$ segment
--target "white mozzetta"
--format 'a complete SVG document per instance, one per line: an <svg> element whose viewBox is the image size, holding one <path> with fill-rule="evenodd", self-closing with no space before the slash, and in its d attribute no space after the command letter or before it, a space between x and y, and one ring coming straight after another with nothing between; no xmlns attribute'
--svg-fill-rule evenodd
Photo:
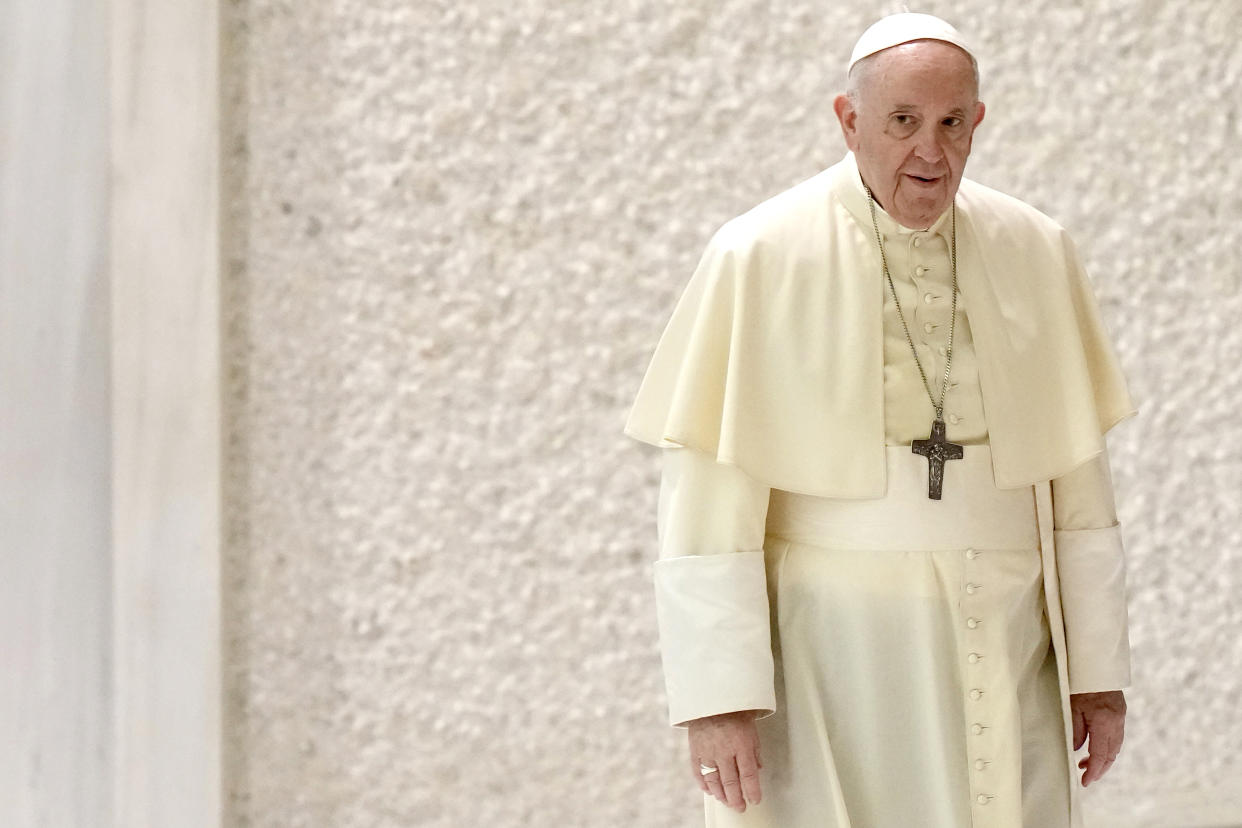
<svg viewBox="0 0 1242 828"><path fill-rule="evenodd" d="M881 294L873 277L880 267L867 200L852 153L839 162L725 223L712 238L661 336L625 427L626 434L656 446L692 446L739 466L768 486L822 497L881 497L885 488ZM996 486L1013 489L1064 474L1101 451L1106 430L1136 412L1088 281L1068 234L1053 220L1013 198L964 178L957 195L958 285L970 313Z"/></svg>

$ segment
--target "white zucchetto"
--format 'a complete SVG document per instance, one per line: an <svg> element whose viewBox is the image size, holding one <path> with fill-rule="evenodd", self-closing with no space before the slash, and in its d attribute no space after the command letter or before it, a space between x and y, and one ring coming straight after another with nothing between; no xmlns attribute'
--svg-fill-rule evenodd
<svg viewBox="0 0 1242 828"><path fill-rule="evenodd" d="M929 14L904 12L884 17L870 26L861 36L855 45L847 68L847 72L860 60L879 51L907 42L923 39L941 40L955 45L974 57L974 52L960 33L946 21Z"/></svg>

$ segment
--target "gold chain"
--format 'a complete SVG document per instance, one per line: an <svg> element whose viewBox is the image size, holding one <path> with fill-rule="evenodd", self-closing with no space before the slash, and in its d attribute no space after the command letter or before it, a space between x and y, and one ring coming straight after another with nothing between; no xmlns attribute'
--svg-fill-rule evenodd
<svg viewBox="0 0 1242 828"><path fill-rule="evenodd" d="M874 197L869 187L864 183L864 188L867 192L873 224L882 261L883 270L891 290L897 310L926 390L935 410L935 419L942 420L943 403L951 368L953 338L956 318L957 286L956 223L956 209L955 200L952 206L951 256L952 266L953 293L951 327L944 378L938 404L932 395L926 375L920 362L901 309L887 264L883 243L876 218Z"/></svg>

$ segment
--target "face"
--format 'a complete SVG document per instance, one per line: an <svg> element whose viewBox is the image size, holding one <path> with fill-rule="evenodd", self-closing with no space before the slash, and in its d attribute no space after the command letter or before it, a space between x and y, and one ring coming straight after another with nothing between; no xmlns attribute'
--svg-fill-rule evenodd
<svg viewBox="0 0 1242 828"><path fill-rule="evenodd" d="M967 53L950 44L932 39L897 45L874 55L858 94L857 106L844 94L837 97L833 104L848 147L854 152L862 178L880 205L903 226L919 229L928 227L949 207L957 191L972 142L973 132L983 118L985 107L978 99L973 70Z"/></svg>

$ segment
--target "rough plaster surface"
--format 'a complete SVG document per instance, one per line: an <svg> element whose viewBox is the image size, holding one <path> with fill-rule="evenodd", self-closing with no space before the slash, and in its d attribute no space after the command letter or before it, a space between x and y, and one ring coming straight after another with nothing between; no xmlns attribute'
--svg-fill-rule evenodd
<svg viewBox="0 0 1242 828"><path fill-rule="evenodd" d="M710 233L728 218L836 161L844 150L829 105L854 37L887 6L871 3L651 2L581 3L237 0L225 8L227 251L226 305L228 777L232 826L690 826L702 823L680 733L666 726L650 585L658 454L622 436L621 426L657 338ZM968 0L915 6L957 22L980 42L987 113L967 174L1031 202L1066 224L1081 246L1142 413L1109 436L1128 550L1134 671L1125 749L1109 776L1086 792L1102 826L1241 824L1242 676L1240 392L1239 123L1242 5L1224 0L996 3Z"/></svg>

